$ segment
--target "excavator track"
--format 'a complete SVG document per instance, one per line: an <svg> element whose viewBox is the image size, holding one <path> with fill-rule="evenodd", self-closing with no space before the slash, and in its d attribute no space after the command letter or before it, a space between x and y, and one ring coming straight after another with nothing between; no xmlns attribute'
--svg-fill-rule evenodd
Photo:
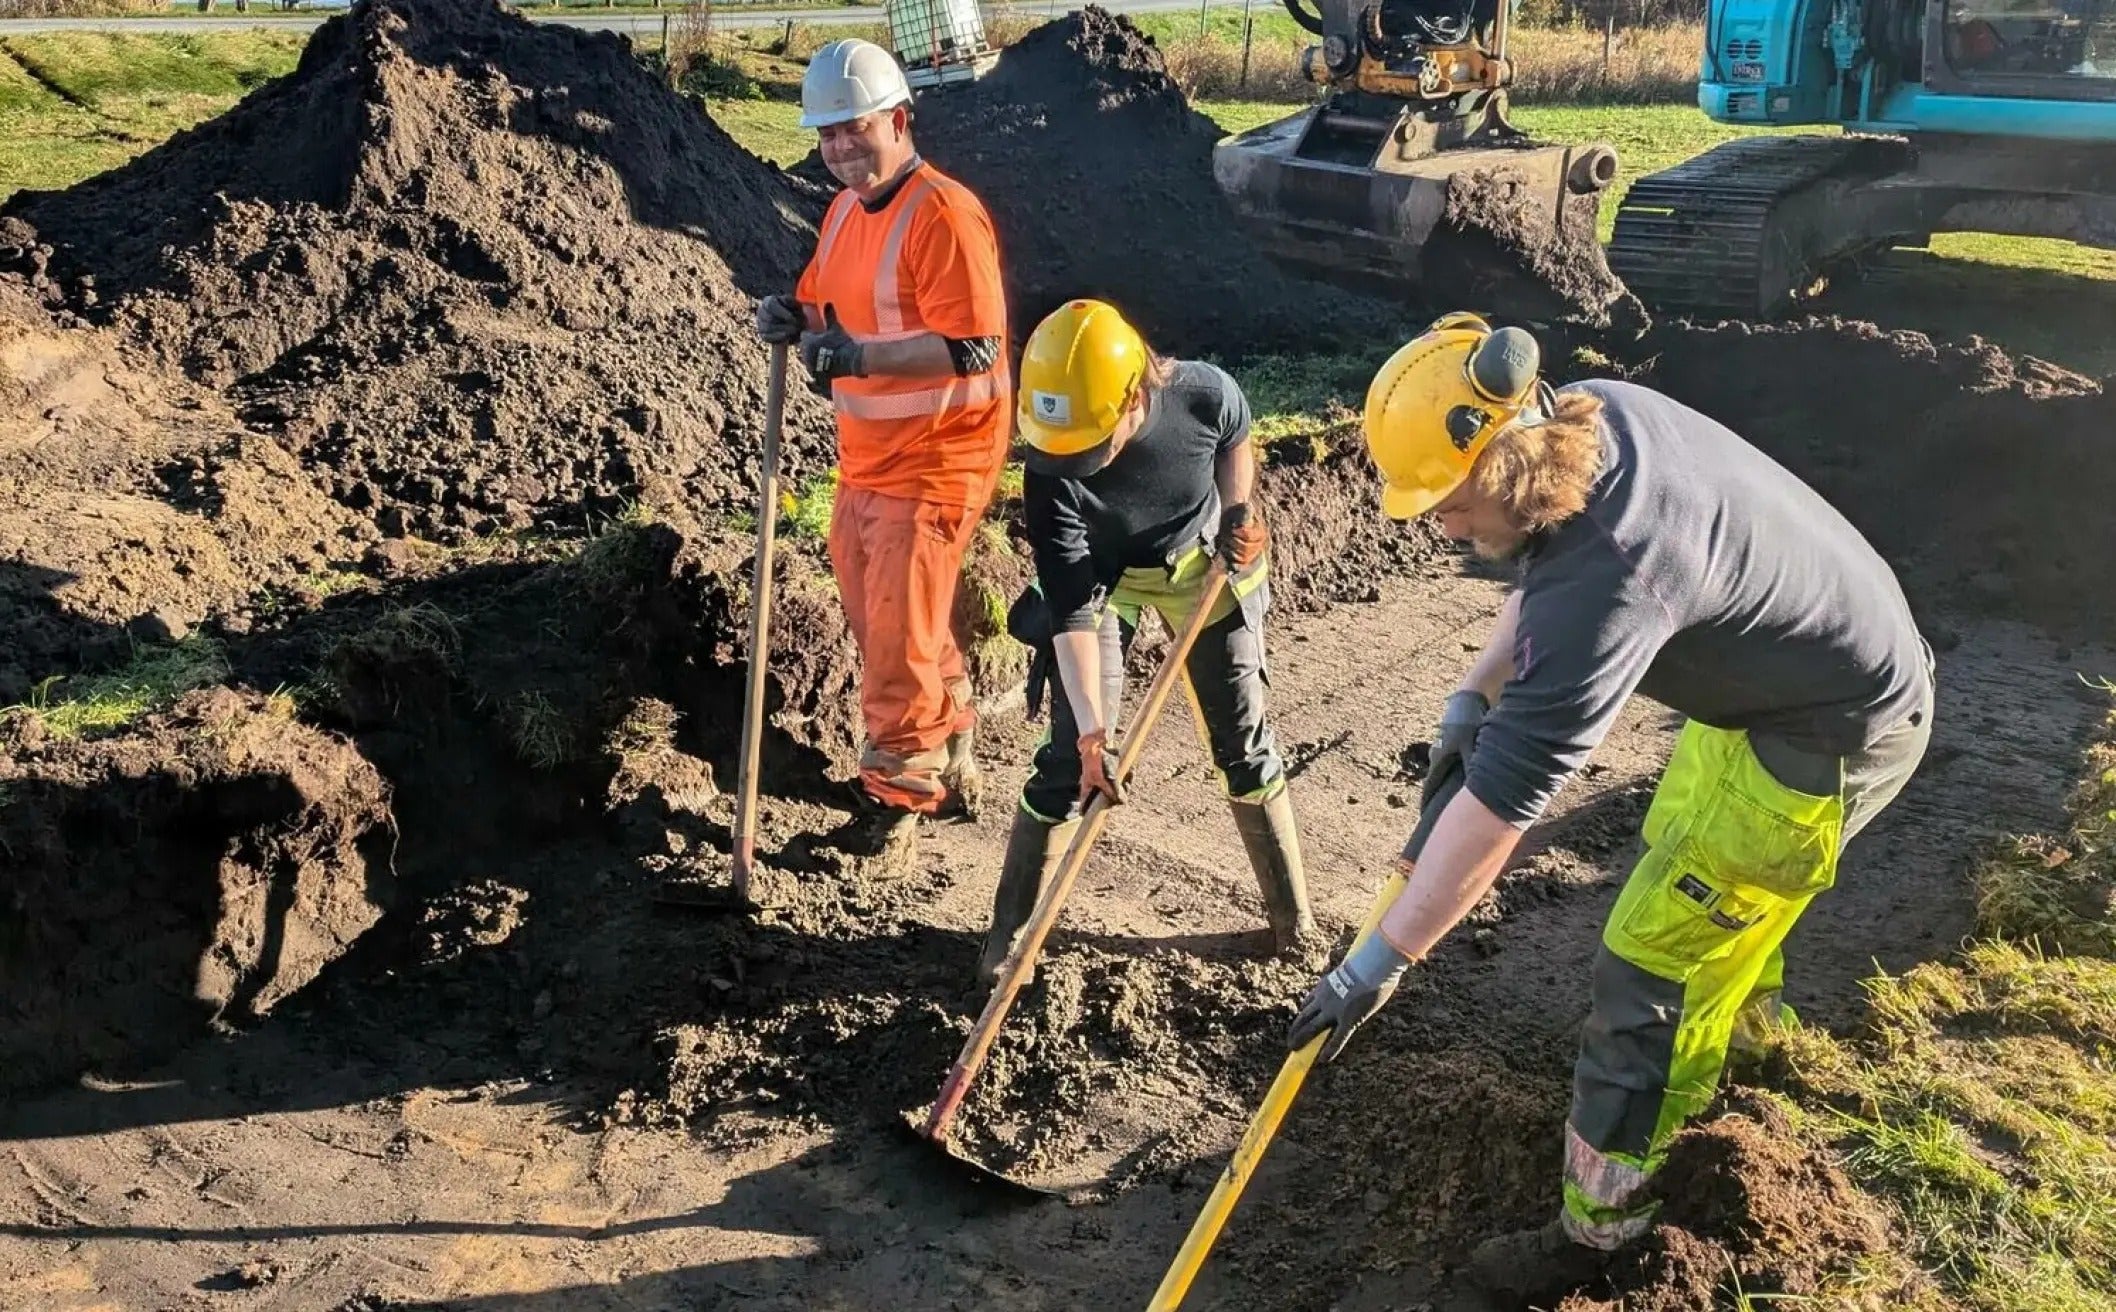
<svg viewBox="0 0 2116 1312"><path fill-rule="evenodd" d="M1887 167L1887 142L1838 135L1739 138L1635 183L1621 203L1607 257L1612 269L1647 306L1662 313L1743 318L1769 316L1799 289L1821 261L1844 253L1827 249L1826 185L1836 179L1865 177Z"/></svg>

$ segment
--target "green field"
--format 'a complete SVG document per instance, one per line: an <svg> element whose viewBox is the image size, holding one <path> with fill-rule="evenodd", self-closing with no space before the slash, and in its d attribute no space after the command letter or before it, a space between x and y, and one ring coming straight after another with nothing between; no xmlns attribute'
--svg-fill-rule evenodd
<svg viewBox="0 0 2116 1312"><path fill-rule="evenodd" d="M307 38L304 33L260 31L170 35L73 32L0 38L0 200L22 188L58 188L120 164L179 131L218 114L252 88L293 69Z"/></svg>

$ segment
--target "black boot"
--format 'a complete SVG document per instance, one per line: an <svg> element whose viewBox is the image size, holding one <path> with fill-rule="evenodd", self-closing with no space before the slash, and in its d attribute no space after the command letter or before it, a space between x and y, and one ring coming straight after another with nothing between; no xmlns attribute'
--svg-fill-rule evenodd
<svg viewBox="0 0 2116 1312"><path fill-rule="evenodd" d="M1560 1221L1554 1220L1544 1226L1486 1240L1473 1250L1465 1275L1495 1308L1513 1309L1554 1306L1564 1297L1604 1275L1614 1254L1575 1242Z"/></svg>
<svg viewBox="0 0 2116 1312"><path fill-rule="evenodd" d="M1052 824L1017 808L994 898L993 918L977 969L977 980L987 988L995 984L1017 934L1031 917L1044 886L1055 871L1080 822L1073 820Z"/></svg>
<svg viewBox="0 0 2116 1312"><path fill-rule="evenodd" d="M1289 792L1282 790L1263 804L1231 799L1231 810L1262 894L1276 954L1317 959L1311 963L1319 966L1324 945L1314 926L1305 885L1304 866Z"/></svg>

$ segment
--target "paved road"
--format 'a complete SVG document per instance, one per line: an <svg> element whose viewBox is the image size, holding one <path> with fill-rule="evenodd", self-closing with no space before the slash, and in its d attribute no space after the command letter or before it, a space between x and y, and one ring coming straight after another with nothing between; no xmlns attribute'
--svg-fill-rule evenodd
<svg viewBox="0 0 2116 1312"><path fill-rule="evenodd" d="M329 11L265 17L210 16L41 18L0 20L0 36L66 31L193 32L206 30L267 28L308 30L332 15ZM803 23L823 25L880 23L884 17L881 7L776 9L767 5L717 4L712 18L716 27L728 28L776 26L790 19ZM537 21L561 23L590 30L610 30L645 35L659 32L662 14L637 12L601 15L574 10L554 14L547 10L527 9L522 12ZM1200 0L1100 0L1104 8L1117 12L1140 13L1197 10ZM1053 17L1082 7L1071 0L1048 0L1042 5L1025 0L1018 12L1048 11ZM1243 0L1206 0L1212 6L1239 5ZM1253 0L1259 10L1271 8L1268 0Z"/></svg>

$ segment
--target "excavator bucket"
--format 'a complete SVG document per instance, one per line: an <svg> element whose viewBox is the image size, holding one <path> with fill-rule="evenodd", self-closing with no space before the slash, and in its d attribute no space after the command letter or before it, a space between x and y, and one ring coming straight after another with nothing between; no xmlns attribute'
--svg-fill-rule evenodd
<svg viewBox="0 0 2116 1312"><path fill-rule="evenodd" d="M1533 320L1580 316L1606 324L1624 289L1602 258L1594 227L1600 196L1617 175L1617 152L1607 144L1536 144L1505 121L1503 96L1493 95L1466 115L1373 97L1335 97L1279 121L1220 140L1213 155L1216 180L1242 223L1272 260L1296 274L1373 295Z"/></svg>

